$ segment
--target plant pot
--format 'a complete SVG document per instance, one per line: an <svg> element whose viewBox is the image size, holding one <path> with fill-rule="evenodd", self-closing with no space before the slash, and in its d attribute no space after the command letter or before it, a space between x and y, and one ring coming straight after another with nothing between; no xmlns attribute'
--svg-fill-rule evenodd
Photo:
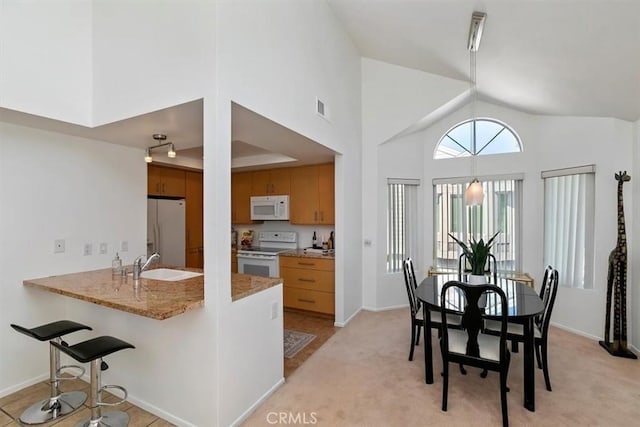
<svg viewBox="0 0 640 427"><path fill-rule="evenodd" d="M486 275L474 275L472 274L468 276L468 283L471 284L477 285L486 284L488 283Z"/></svg>

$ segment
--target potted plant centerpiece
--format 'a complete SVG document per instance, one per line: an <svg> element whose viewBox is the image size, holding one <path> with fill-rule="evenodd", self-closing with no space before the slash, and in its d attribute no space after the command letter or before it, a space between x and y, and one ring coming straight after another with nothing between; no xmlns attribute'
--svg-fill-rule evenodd
<svg viewBox="0 0 640 427"><path fill-rule="evenodd" d="M469 241L469 246L454 236L450 233L447 234L456 241L462 249L462 250L471 269L470 283L486 283L485 268L490 252L491 247L493 246L494 240L500 232L499 231L486 242L481 238L477 241L473 236Z"/></svg>

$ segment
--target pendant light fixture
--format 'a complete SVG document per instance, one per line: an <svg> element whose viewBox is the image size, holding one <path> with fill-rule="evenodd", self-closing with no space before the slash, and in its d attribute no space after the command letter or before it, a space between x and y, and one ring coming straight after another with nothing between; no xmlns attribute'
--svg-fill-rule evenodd
<svg viewBox="0 0 640 427"><path fill-rule="evenodd" d="M151 153L152 150L158 148L168 146L169 148L167 155L170 158L176 158L176 153L174 145L172 142L161 143L161 141L165 141L167 138L167 136L163 134L153 134L153 138L159 143L157 145L149 147L145 149L145 155L144 159L146 163L151 163L153 160Z"/></svg>
<svg viewBox="0 0 640 427"><path fill-rule="evenodd" d="M476 73L476 54L479 47L484 25L486 18L486 14L482 12L473 12L469 31L468 44L468 48L470 55L470 88L471 108L470 135L471 163L471 176L474 178L467 188L464 195L465 206L473 206L482 204L484 197L484 193L482 185L476 177L476 152L477 148L476 141L476 119L475 110L477 98Z"/></svg>

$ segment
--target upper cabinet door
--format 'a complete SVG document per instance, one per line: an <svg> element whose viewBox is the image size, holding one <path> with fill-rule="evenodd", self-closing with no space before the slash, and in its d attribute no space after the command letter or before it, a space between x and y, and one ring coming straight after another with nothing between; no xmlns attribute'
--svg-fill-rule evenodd
<svg viewBox="0 0 640 427"><path fill-rule="evenodd" d="M279 168L281 169L264 170L252 172L251 196L257 196L282 195L290 195L290 185L291 177L289 168Z"/></svg>
<svg viewBox="0 0 640 427"><path fill-rule="evenodd" d="M250 200L252 189L252 172L237 172L231 174L231 216L232 224L251 224L252 222L250 218Z"/></svg>
<svg viewBox="0 0 640 427"><path fill-rule="evenodd" d="M319 216L318 207L318 175L317 166L294 167L291 173L290 219L290 222L294 224L317 224Z"/></svg>
<svg viewBox="0 0 640 427"><path fill-rule="evenodd" d="M270 170L263 170L261 171L257 171L251 172L251 196L265 196L269 194L270 184Z"/></svg>
<svg viewBox="0 0 640 427"><path fill-rule="evenodd" d="M335 194L334 185L335 181L334 176L334 165L330 164L318 165L318 194L319 224L335 224Z"/></svg>
<svg viewBox="0 0 640 427"><path fill-rule="evenodd" d="M178 169L153 165L148 165L148 195L156 196L179 197L185 197L185 171Z"/></svg>
<svg viewBox="0 0 640 427"><path fill-rule="evenodd" d="M274 169L270 171L270 195L290 195L291 191L291 172L290 168L283 168L279 169Z"/></svg>

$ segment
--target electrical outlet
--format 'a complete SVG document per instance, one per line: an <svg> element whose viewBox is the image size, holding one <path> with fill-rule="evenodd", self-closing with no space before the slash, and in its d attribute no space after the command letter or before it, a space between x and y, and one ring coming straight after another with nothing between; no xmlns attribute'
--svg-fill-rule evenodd
<svg viewBox="0 0 640 427"><path fill-rule="evenodd" d="M364 239L364 246L367 247L371 247L373 244L372 240L370 239Z"/></svg>
<svg viewBox="0 0 640 427"><path fill-rule="evenodd" d="M99 244L99 253L102 254L106 254L107 252L107 243L103 242Z"/></svg>
<svg viewBox="0 0 640 427"><path fill-rule="evenodd" d="M54 253L64 253L65 251L65 240L63 239L57 239L55 240L54 241Z"/></svg>
<svg viewBox="0 0 640 427"><path fill-rule="evenodd" d="M92 243L86 243L84 244L83 255L86 255L84 256L92 255L92 252L93 248Z"/></svg>
<svg viewBox="0 0 640 427"><path fill-rule="evenodd" d="M121 242L120 248L121 252L127 252L128 250L128 241L124 240Z"/></svg>

